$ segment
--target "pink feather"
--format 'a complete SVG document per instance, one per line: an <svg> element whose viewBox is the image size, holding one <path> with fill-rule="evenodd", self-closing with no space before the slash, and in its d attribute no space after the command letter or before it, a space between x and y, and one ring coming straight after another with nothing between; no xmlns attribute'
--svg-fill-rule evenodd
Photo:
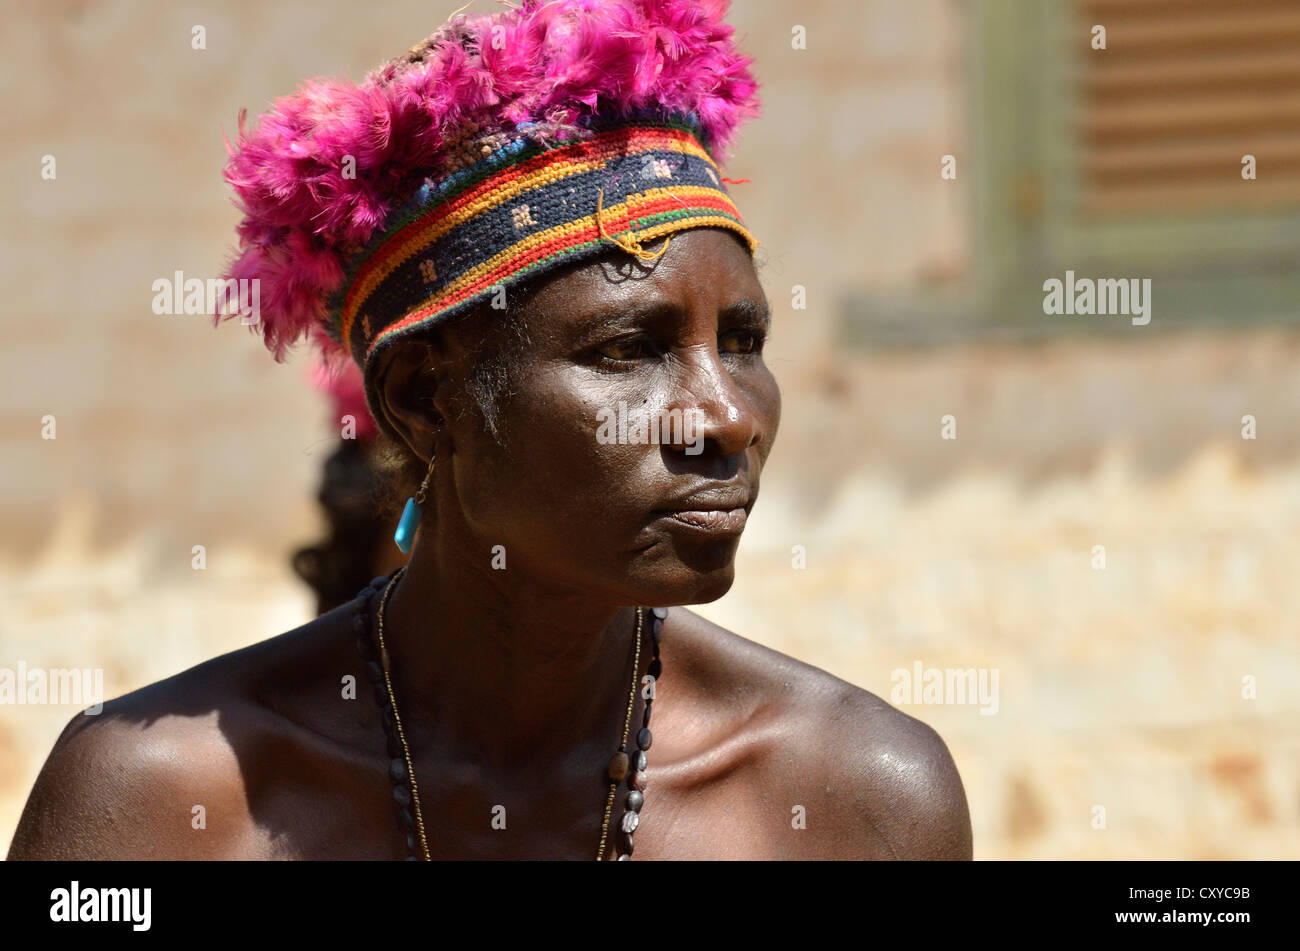
<svg viewBox="0 0 1300 951"><path fill-rule="evenodd" d="M650 108L697 115L708 147L721 162L738 126L760 108L750 59L737 51L726 23L727 0L525 0L520 7L481 17L458 16L442 28L421 63L388 63L358 83L323 78L303 83L296 93L279 99L250 132L241 111L238 136L224 173L244 218L237 229L240 242L225 277L260 279L263 339L279 361L302 336L308 336L334 360L346 351L321 328L330 295L342 285L346 258L383 228L389 214L409 199L424 177L438 167L441 149L467 121L484 131L509 130L521 123L540 123L536 136L546 142L588 117Z"/></svg>
<svg viewBox="0 0 1300 951"><path fill-rule="evenodd" d="M312 384L329 397L335 424L339 423L344 416L351 415L355 421L355 437L360 440L368 439L378 433L378 428L367 406L363 378L359 366L350 359L342 360L325 359L316 363L312 370Z"/></svg>

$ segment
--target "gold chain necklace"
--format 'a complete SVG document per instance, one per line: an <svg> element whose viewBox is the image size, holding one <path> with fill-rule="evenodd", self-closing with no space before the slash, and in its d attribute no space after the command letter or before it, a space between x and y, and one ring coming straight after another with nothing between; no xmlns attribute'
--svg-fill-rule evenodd
<svg viewBox="0 0 1300 951"><path fill-rule="evenodd" d="M414 811L415 826L422 856L425 861L431 861L423 819L413 761L405 734L392 685L390 655L384 640L384 616L387 603L392 591L406 567L402 567L395 572L384 589L377 612L377 635L381 667L388 700L393 712L394 730L398 738L406 768ZM643 610L638 607L630 692L621 744L611 763L611 781L603 816L596 862L603 859L606 847L609 822L618 785L614 764L621 759L626 772L630 723L635 700L642 640Z"/></svg>

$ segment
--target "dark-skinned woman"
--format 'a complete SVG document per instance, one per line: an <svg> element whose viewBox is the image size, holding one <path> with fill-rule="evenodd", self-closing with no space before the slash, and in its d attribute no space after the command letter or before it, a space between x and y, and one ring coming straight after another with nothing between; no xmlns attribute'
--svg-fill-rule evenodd
<svg viewBox="0 0 1300 951"><path fill-rule="evenodd" d="M716 601L733 585L735 554L779 427L781 394L763 358L771 314L753 262L756 243L730 197L719 166L740 122L757 112L756 85L717 3L700 0L532 0L489 16L459 17L361 82L312 81L239 133L225 174L244 213L231 278L261 281L262 333L277 356L306 336L330 359L356 361L376 423L406 461L398 477L410 499L394 535L410 563L367 584L352 601L299 628L121 697L65 729L40 776L14 841L11 857L398 859L970 859L973 844L963 787L945 744L930 728L850 684L714 625L683 606ZM190 803L206 804L207 829L192 830Z"/></svg>

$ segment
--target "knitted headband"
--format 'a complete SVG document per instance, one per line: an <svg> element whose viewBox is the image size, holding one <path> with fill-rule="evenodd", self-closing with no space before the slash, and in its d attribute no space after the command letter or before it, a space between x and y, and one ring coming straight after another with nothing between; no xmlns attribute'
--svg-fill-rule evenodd
<svg viewBox="0 0 1300 951"><path fill-rule="evenodd" d="M373 367L391 345L485 301L505 302L512 287L569 263L593 258L615 247L645 259L663 252L645 245L691 227L726 227L756 247L727 192L717 163L738 125L759 110L749 60L734 49L723 0L524 0L522 6L481 17L458 16L404 56L371 73L361 84L315 79L275 103L248 132L243 111L225 175L244 217L238 228L240 247L224 278L260 280L261 331L278 361L299 338L309 335L332 367L349 355L365 372L367 401L376 410Z"/></svg>

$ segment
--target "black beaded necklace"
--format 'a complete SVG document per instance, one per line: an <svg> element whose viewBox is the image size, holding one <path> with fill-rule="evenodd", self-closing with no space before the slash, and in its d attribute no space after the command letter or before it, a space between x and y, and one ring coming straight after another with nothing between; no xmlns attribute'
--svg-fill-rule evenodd
<svg viewBox="0 0 1300 951"><path fill-rule="evenodd" d="M391 659L383 638L383 616L387 601L405 567L396 569L391 576L376 577L356 596L353 626L357 646L382 715L390 760L389 769L399 829L404 838L408 861L431 860L414 773L414 767L391 684ZM653 739L650 729L651 711L655 693L655 684L662 672L658 635L668 609L657 606L650 611L650 639L653 659L642 682L644 705L642 725L636 736L637 752L630 758L627 743L639 664L644 608L637 608L636 648L632 674L632 688L622 742L610 761L607 772L610 785L596 861L604 859L611 808L620 782L626 781L625 810L620 821L620 832L616 860L629 861L634 851L634 839L645 797L647 758ZM382 590L382 596L372 622L371 604Z"/></svg>

